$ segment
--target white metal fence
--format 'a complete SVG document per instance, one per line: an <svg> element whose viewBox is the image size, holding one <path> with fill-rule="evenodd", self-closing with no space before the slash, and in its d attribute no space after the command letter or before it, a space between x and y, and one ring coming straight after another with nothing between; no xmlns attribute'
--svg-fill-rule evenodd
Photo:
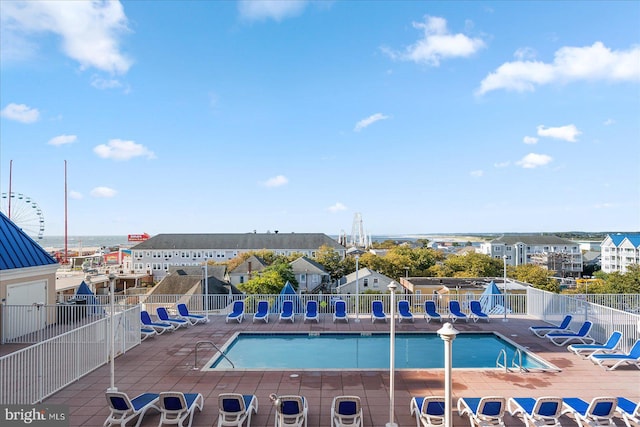
<svg viewBox="0 0 640 427"><path fill-rule="evenodd" d="M111 341L110 320L114 320L115 353L114 357L125 352L140 343L140 306L122 307L116 309L114 316L107 315L73 330L4 356L0 358L0 404L34 404L60 390L90 372L107 363L110 359Z"/></svg>

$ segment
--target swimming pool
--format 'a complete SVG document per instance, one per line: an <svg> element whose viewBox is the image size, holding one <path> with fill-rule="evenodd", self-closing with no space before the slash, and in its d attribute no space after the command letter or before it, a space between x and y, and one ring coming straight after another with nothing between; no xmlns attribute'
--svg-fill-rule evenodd
<svg viewBox="0 0 640 427"><path fill-rule="evenodd" d="M230 360L236 369L276 370L304 369L388 369L390 358L390 342L388 333L258 333L242 332L237 334L221 349L226 358L219 353L206 365L212 370L225 369L233 369ZM526 369L547 370L553 366L504 338L493 333L460 333L453 342L452 355L453 368L496 368L496 360L503 349L506 353L508 365L519 348L522 354L522 364ZM444 368L444 343L436 333L396 333L395 338L395 369L413 369Z"/></svg>

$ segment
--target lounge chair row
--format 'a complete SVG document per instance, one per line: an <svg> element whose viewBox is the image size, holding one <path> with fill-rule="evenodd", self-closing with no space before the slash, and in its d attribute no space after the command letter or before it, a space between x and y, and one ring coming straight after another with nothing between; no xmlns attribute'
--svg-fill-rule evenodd
<svg viewBox="0 0 640 427"><path fill-rule="evenodd" d="M106 391L106 398L111 412L104 423L105 427L116 425L124 426L129 422L137 418L136 427L140 426L146 412L153 409L161 413L159 426L171 424L183 427L188 419L187 427L191 426L196 410L203 411L204 399L201 393L185 393L172 391L157 393L143 393L131 399L126 393L118 391Z"/></svg>
<svg viewBox="0 0 640 427"><path fill-rule="evenodd" d="M158 307L156 310L157 320L153 320L149 312L145 310L141 310L141 334L143 340L150 337L172 331L180 328L207 322L206 316L194 314L190 313L185 304L177 304L176 308L177 316L170 316L165 307Z"/></svg>
<svg viewBox="0 0 640 427"><path fill-rule="evenodd" d="M507 411L513 416L520 418L526 426L562 426L560 417L566 414L573 418L578 425L601 426L615 426L613 418L618 415L628 427L640 421L640 402L634 402L623 397L597 397L588 402L580 398L572 397L565 398L550 396L536 398L526 397L516 397L508 399L498 396L478 397L465 397L458 399L457 405L458 415L469 418L471 426L505 426L503 417ZM444 397L435 397L413 397L410 404L411 414L416 416L417 427L443 426L445 415L445 402Z"/></svg>

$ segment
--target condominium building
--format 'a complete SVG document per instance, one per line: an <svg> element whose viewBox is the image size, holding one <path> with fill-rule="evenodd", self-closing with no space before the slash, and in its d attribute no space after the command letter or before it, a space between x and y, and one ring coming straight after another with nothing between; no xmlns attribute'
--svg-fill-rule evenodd
<svg viewBox="0 0 640 427"><path fill-rule="evenodd" d="M633 264L640 265L640 233L617 233L607 235L601 244L601 265L602 271L606 273L617 272L625 273L629 265Z"/></svg>

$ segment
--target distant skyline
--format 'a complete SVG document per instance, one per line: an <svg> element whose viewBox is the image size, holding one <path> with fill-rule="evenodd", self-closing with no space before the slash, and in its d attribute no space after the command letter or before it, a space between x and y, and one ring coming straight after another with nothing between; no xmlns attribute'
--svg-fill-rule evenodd
<svg viewBox="0 0 640 427"><path fill-rule="evenodd" d="M297 1L1 1L0 10L0 191L9 192L9 160L13 160L12 191L30 196L43 210L46 236L64 236L64 164L67 160L69 235L111 235L176 233L311 232L350 235L355 213L361 213L367 235L584 231L589 232L628 232L640 229L640 2L620 1L543 2Z"/></svg>

